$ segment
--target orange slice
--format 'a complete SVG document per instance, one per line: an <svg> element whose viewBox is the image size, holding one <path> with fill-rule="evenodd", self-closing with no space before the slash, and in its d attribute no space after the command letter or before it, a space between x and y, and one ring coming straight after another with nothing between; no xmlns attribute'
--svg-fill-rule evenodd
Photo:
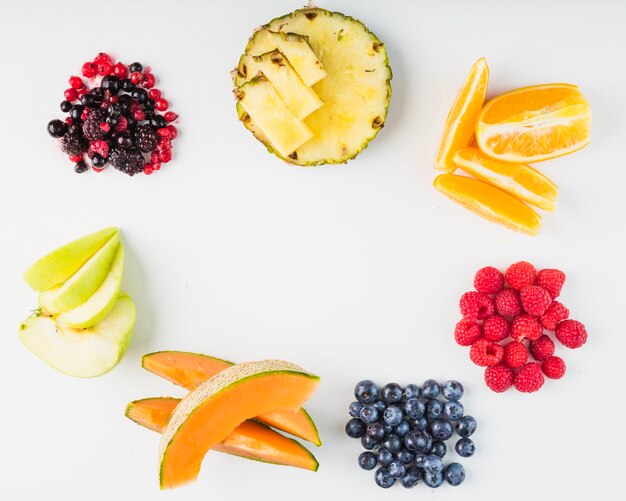
<svg viewBox="0 0 626 501"><path fill-rule="evenodd" d="M451 158L458 149L468 146L473 138L477 119L484 103L488 85L489 71L485 58L482 58L475 62L452 107L447 118L441 143L434 165L435 169L441 170L450 173L457 168Z"/></svg>
<svg viewBox="0 0 626 501"><path fill-rule="evenodd" d="M476 125L476 135L478 146L486 155L500 160L512 162L535 162L549 159L564 155L580 149L589 143L591 117L589 104L575 85L567 84L546 84L519 89L499 96L488 102L481 112Z"/></svg>
<svg viewBox="0 0 626 501"><path fill-rule="evenodd" d="M504 162L487 157L478 148L468 147L457 151L453 159L456 165L466 172L503 190L537 207L550 211L555 210L555 204L558 193L558 188L554 183L540 172L525 164L508 162Z"/></svg>
<svg viewBox="0 0 626 501"><path fill-rule="evenodd" d="M534 211L515 197L483 181L463 176L443 174L437 177L434 182L434 187L443 194L484 218L490 221L499 223L511 229L531 235L538 234L541 224L541 217Z"/></svg>

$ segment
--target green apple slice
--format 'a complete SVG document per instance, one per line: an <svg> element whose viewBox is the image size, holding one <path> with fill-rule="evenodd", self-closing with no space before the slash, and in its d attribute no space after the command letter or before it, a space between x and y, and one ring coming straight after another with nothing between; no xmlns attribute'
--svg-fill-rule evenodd
<svg viewBox="0 0 626 501"><path fill-rule="evenodd" d="M98 290L110 270L119 245L119 233L116 234L95 254L66 282L59 287L45 292L40 293L40 303L48 312L56 315L73 309L85 302Z"/></svg>
<svg viewBox="0 0 626 501"><path fill-rule="evenodd" d="M85 236L60 247L37 261L24 273L24 279L32 289L39 292L48 290L66 281L73 275L99 250L118 232L118 228L108 227L89 235Z"/></svg>
<svg viewBox="0 0 626 501"><path fill-rule="evenodd" d="M43 361L55 369L65 374L77 377L94 377L104 374L117 365L126 351L131 339L136 315L134 303L128 295L120 291L119 298L111 311L103 321L88 329L74 329L60 325L53 317L45 316L40 313L26 319L19 327L19 337L26 347Z"/></svg>
<svg viewBox="0 0 626 501"><path fill-rule="evenodd" d="M110 270L99 289L86 301L77 307L59 315L57 319L64 326L76 328L87 328L95 325L105 318L115 305L121 286L124 262L124 255L123 246L119 244L116 255Z"/></svg>

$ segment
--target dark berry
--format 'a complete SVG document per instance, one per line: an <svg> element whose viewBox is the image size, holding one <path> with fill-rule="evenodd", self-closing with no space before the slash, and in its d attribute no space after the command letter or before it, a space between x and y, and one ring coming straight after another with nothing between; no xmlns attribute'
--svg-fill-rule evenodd
<svg viewBox="0 0 626 501"><path fill-rule="evenodd" d="M72 108L72 104L70 101L66 100L65 100L60 103L60 107L61 111L65 113L69 112Z"/></svg>
<svg viewBox="0 0 626 501"><path fill-rule="evenodd" d="M378 440L379 441L383 439L385 435L385 431L383 425L379 422L375 422L367 425L366 432L367 435Z"/></svg>
<svg viewBox="0 0 626 501"><path fill-rule="evenodd" d="M475 419L471 416L467 415L462 417L456 424L456 431L459 436L464 437L468 437L472 435L475 431L477 427L477 423Z"/></svg>
<svg viewBox="0 0 626 501"><path fill-rule="evenodd" d="M412 452L423 453L430 450L432 446L432 439L430 435L425 431L421 431L413 430L408 433L404 438L404 443L407 449Z"/></svg>
<svg viewBox="0 0 626 501"><path fill-rule="evenodd" d="M398 460L394 460L388 465L388 469L390 473L394 478L398 479L404 476L406 472L406 467L404 463Z"/></svg>
<svg viewBox="0 0 626 501"><path fill-rule="evenodd" d="M369 450L373 450L379 447L379 441L374 438L364 434L361 438L361 444L364 449Z"/></svg>
<svg viewBox="0 0 626 501"><path fill-rule="evenodd" d="M428 401L426 413L426 417L431 420L439 418L443 411L443 405L441 401L433 399Z"/></svg>
<svg viewBox="0 0 626 501"><path fill-rule="evenodd" d="M84 111L85 107L82 105L74 105L71 110L70 114L71 119L72 117L73 123L82 123L82 115Z"/></svg>
<svg viewBox="0 0 626 501"><path fill-rule="evenodd" d="M82 130L85 137L90 141L104 138L107 131L102 128L101 125L106 119L108 115L105 110L99 109L93 109L87 116L82 126Z"/></svg>
<svg viewBox="0 0 626 501"><path fill-rule="evenodd" d="M367 404L363 407L360 414L360 417L363 422L368 424L377 421L379 413L377 409L372 405Z"/></svg>
<svg viewBox="0 0 626 501"><path fill-rule="evenodd" d="M456 452L462 457L471 457L475 452L475 445L473 441L469 438L462 438L456 442L455 448Z"/></svg>
<svg viewBox="0 0 626 501"><path fill-rule="evenodd" d="M393 460L393 454L387 449L383 447L382 447L378 450L377 457L378 463L382 466L386 466L390 464Z"/></svg>
<svg viewBox="0 0 626 501"><path fill-rule="evenodd" d="M144 89L138 88L136 87L131 93L132 98L136 100L139 104L144 103L147 98L147 93Z"/></svg>
<svg viewBox="0 0 626 501"><path fill-rule="evenodd" d="M78 134L73 134L68 131L61 139L61 147L64 152L69 155L74 156L79 155L87 149L87 145L83 138Z"/></svg>
<svg viewBox="0 0 626 501"><path fill-rule="evenodd" d="M416 468L417 467L421 469L423 468L424 462L426 455L426 454L421 453L423 454L416 454L414 460Z"/></svg>
<svg viewBox="0 0 626 501"><path fill-rule="evenodd" d="M447 440L452 437L453 433L453 428L451 424L448 420L444 419L434 419L430 424L431 435L434 439L439 441L443 441Z"/></svg>
<svg viewBox="0 0 626 501"><path fill-rule="evenodd" d="M397 436L393 434L389 434L385 436L381 442L381 445L387 449L391 452L394 453L400 450L402 446L402 440Z"/></svg>
<svg viewBox="0 0 626 501"><path fill-rule="evenodd" d="M112 75L108 75L102 78L101 84L101 88L113 95L115 95L119 92L120 86L120 81L117 76Z"/></svg>
<svg viewBox="0 0 626 501"><path fill-rule="evenodd" d="M143 104L144 109L147 111L151 111L155 109L155 101L152 99L151 98L147 98Z"/></svg>
<svg viewBox="0 0 626 501"><path fill-rule="evenodd" d="M87 164L84 160L81 160L76 163L74 167L74 171L77 173L81 173L86 172L89 168Z"/></svg>
<svg viewBox="0 0 626 501"><path fill-rule="evenodd" d="M452 421L458 421L462 417L464 412L464 408L462 403L457 401L449 401L444 404L443 413L446 418Z"/></svg>
<svg viewBox="0 0 626 501"><path fill-rule="evenodd" d="M371 452L367 451L360 454L358 458L358 463L361 468L365 470L370 470L374 469L377 465L377 458L375 454Z"/></svg>
<svg viewBox="0 0 626 501"><path fill-rule="evenodd" d="M387 407L387 406L382 400L378 400L372 404L379 412L379 414L382 414Z"/></svg>
<svg viewBox="0 0 626 501"><path fill-rule="evenodd" d="M383 488L389 488L395 483L396 479L392 476L387 468L382 467L377 470L375 474L375 478L376 484Z"/></svg>
<svg viewBox="0 0 626 501"><path fill-rule="evenodd" d="M127 149L118 148L114 148L110 151L109 160L115 168L131 176L143 172L144 165L145 163L143 155L138 149L132 147Z"/></svg>
<svg viewBox="0 0 626 501"><path fill-rule="evenodd" d="M424 402L417 398L411 398L404 403L404 410L406 414L410 419L414 420L419 418L423 416L425 412L426 408Z"/></svg>
<svg viewBox="0 0 626 501"><path fill-rule="evenodd" d="M413 466L408 469L404 475L401 480L401 484L406 488L412 488L421 480L422 476L422 472L417 466Z"/></svg>
<svg viewBox="0 0 626 501"><path fill-rule="evenodd" d="M407 400L414 398L418 398L419 397L421 392L419 387L414 384L410 384L405 387L404 392L404 398ZM165 117L167 121L167 113Z"/></svg>
<svg viewBox="0 0 626 501"><path fill-rule="evenodd" d="M462 384L457 381L453 380L449 380L444 383L441 388L442 393L445 399L452 401L457 401L461 399L463 395L464 391Z"/></svg>
<svg viewBox="0 0 626 501"><path fill-rule="evenodd" d="M394 404L402 400L403 394L403 389L398 384L394 383L390 383L381 388L381 398L385 403L390 404Z"/></svg>
<svg viewBox="0 0 626 501"><path fill-rule="evenodd" d="M405 464L410 464L414 459L414 454L409 451L405 448L402 448L402 449L395 453L395 458Z"/></svg>
<svg viewBox="0 0 626 501"><path fill-rule="evenodd" d="M458 486L464 481L465 477L465 473L464 468L461 464L457 463L450 463L446 468L444 476L448 483L453 486Z"/></svg>
<svg viewBox="0 0 626 501"><path fill-rule="evenodd" d="M432 488L437 488L441 486L444 482L444 478L443 473L439 472L440 473L432 473L425 471L423 475L423 480L426 485Z"/></svg>
<svg viewBox="0 0 626 501"><path fill-rule="evenodd" d="M135 89L135 85L130 79L126 78L125 78L120 81L120 88L122 91L130 93L131 92Z"/></svg>
<svg viewBox="0 0 626 501"><path fill-rule="evenodd" d="M103 99L99 97L94 94L90 93L87 93L82 96L80 100L81 104L85 106L94 107L98 105L101 101Z"/></svg>
<svg viewBox="0 0 626 501"><path fill-rule="evenodd" d="M121 134L115 139L116 145L117 146L121 148L126 149L132 147L134 143L130 133L126 132L122 134ZM352 416L355 417L359 417L357 416ZM361 406L362 408L362 404L360 404ZM359 411L360 413L360 408Z"/></svg>
<svg viewBox="0 0 626 501"><path fill-rule="evenodd" d="M90 90L90 94L96 97L96 99L100 100L101 101L104 97L104 90L100 87L95 87Z"/></svg>
<svg viewBox="0 0 626 501"><path fill-rule="evenodd" d="M397 426L402 420L403 416L403 412L399 406L392 405L385 409L383 415L383 419L385 423L391 426Z"/></svg>
<svg viewBox="0 0 626 501"><path fill-rule="evenodd" d="M159 115L155 115L150 119L149 123L153 128L158 129L168 126L163 116Z"/></svg>
<svg viewBox="0 0 626 501"><path fill-rule="evenodd" d="M402 438L410 431L411 427L410 423L406 420L402 420L397 426L395 426L393 430L395 434Z"/></svg>
<svg viewBox="0 0 626 501"><path fill-rule="evenodd" d="M66 134L68 129L67 124L60 120L56 119L49 122L47 126L48 133L53 137L57 138L61 138Z"/></svg>
<svg viewBox="0 0 626 501"><path fill-rule="evenodd" d="M427 429L428 425L427 419L423 416L421 416L413 421L413 429L419 431L424 431Z"/></svg>
<svg viewBox="0 0 626 501"><path fill-rule="evenodd" d="M370 380L363 380L358 382L356 386L354 391L355 397L358 401L364 404L370 404L376 401L378 396L378 388L374 382Z"/></svg>
<svg viewBox="0 0 626 501"><path fill-rule="evenodd" d="M444 441L438 441L434 442L430 452L438 456L442 458L446 455L447 451L447 447Z"/></svg>
<svg viewBox="0 0 626 501"><path fill-rule="evenodd" d="M145 152L150 152L156 148L158 143L157 135L156 134L151 126L146 124L137 126L135 133L135 144L140 151Z"/></svg>
<svg viewBox="0 0 626 501"><path fill-rule="evenodd" d="M348 436L352 438L359 438L363 436L366 430L366 425L359 419L353 418L347 422L345 427L345 431Z"/></svg>
<svg viewBox="0 0 626 501"><path fill-rule="evenodd" d="M440 390L439 384L434 379L428 379L423 383L422 388L422 395L424 398L431 399L437 398L439 394Z"/></svg>
<svg viewBox="0 0 626 501"><path fill-rule="evenodd" d="M132 62L134 63L130 64L128 68L131 73L134 72L139 72L143 71L143 66L141 63L137 62Z"/></svg>
<svg viewBox="0 0 626 501"><path fill-rule="evenodd" d="M97 153L91 157L91 159L92 165L97 168L101 168L105 166L108 161L106 158L101 155Z"/></svg>
<svg viewBox="0 0 626 501"><path fill-rule="evenodd" d="M350 404L349 409L349 414L354 418L359 418L360 416L360 412L363 406L363 404L355 401ZM120 135L116 140L119 146L125 147L120 144L120 139L125 135ZM130 137L127 138L130 140ZM132 141L131 139L131 143L132 145Z"/></svg>
<svg viewBox="0 0 626 501"><path fill-rule="evenodd" d="M443 462L442 458L437 455L433 454L428 454L424 459L423 468L426 472L435 473L439 473L443 472Z"/></svg>

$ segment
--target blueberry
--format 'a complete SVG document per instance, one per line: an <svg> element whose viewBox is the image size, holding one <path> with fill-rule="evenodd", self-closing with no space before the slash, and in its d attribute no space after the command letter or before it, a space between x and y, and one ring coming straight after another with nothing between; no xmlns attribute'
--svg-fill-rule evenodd
<svg viewBox="0 0 626 501"><path fill-rule="evenodd" d="M396 479L392 476L387 468L381 467L376 471L375 476L375 481L377 485L383 488L389 488L395 483Z"/></svg>
<svg viewBox="0 0 626 501"><path fill-rule="evenodd" d="M361 409L363 408L363 404L357 401L350 403L349 410L349 414L354 418L359 418L360 416Z"/></svg>
<svg viewBox="0 0 626 501"><path fill-rule="evenodd" d="M422 472L417 466L409 467L404 476L403 476L401 480L402 485L406 488L411 488L415 486L419 481L422 477Z"/></svg>
<svg viewBox="0 0 626 501"><path fill-rule="evenodd" d="M424 402L417 398L411 398L404 403L404 409L406 414L409 418L414 420L419 418L423 416L426 409Z"/></svg>
<svg viewBox="0 0 626 501"><path fill-rule="evenodd" d="M360 454L358 458L358 463L361 468L365 470L370 470L374 469L377 465L377 458L375 454L367 451Z"/></svg>
<svg viewBox="0 0 626 501"><path fill-rule="evenodd" d="M383 422L383 428L386 434L392 434L394 431L394 427L390 425L384 424Z"/></svg>
<svg viewBox="0 0 626 501"><path fill-rule="evenodd" d="M443 484L444 478L443 474L441 472L437 473L424 472L423 476L423 480L426 485L432 488L438 488Z"/></svg>
<svg viewBox="0 0 626 501"><path fill-rule="evenodd" d="M446 418L452 421L458 421L462 417L464 412L464 408L462 403L457 401L449 401L444 404L443 413Z"/></svg>
<svg viewBox="0 0 626 501"><path fill-rule="evenodd" d="M375 422L367 425L366 432L367 435L379 441L383 439L385 435L385 431L382 424L379 422Z"/></svg>
<svg viewBox="0 0 626 501"><path fill-rule="evenodd" d="M387 406L382 400L378 400L372 404L379 412L380 413L384 412L384 411L387 407Z"/></svg>
<svg viewBox="0 0 626 501"><path fill-rule="evenodd" d="M381 398L385 403L390 404L394 404L402 400L403 394L403 389L398 384L394 383L389 383L382 388L381 393Z"/></svg>
<svg viewBox="0 0 626 501"><path fill-rule="evenodd" d="M404 476L406 472L406 468L405 464L397 460L394 460L396 461L392 461L388 466L388 469L390 473L393 477L397 479L402 477Z"/></svg>
<svg viewBox="0 0 626 501"><path fill-rule="evenodd" d="M469 438L462 438L456 442L455 448L456 452L462 457L471 457L475 452L475 445L473 441Z"/></svg>
<svg viewBox="0 0 626 501"><path fill-rule="evenodd" d="M465 477L465 473L464 468L461 464L457 463L450 463L446 468L444 476L450 485L454 486L458 486L464 481Z"/></svg>
<svg viewBox="0 0 626 501"><path fill-rule="evenodd" d="M378 410L374 406L370 405L364 405L360 413L360 417L362 421L368 424L377 421L378 417Z"/></svg>
<svg viewBox="0 0 626 501"><path fill-rule="evenodd" d="M443 405L441 401L433 399L428 402L427 407L426 413L426 417L431 420L439 418L442 413L443 409Z"/></svg>
<svg viewBox="0 0 626 501"><path fill-rule="evenodd" d="M372 450L379 446L379 441L376 439L372 437L365 434L361 437L361 444L364 449L368 450Z"/></svg>
<svg viewBox="0 0 626 501"><path fill-rule="evenodd" d="M425 417L424 418L423 416L413 421L413 429L420 431L424 431L428 428L428 423Z"/></svg>
<svg viewBox="0 0 626 501"><path fill-rule="evenodd" d="M409 422L405 420L402 420L398 425L394 427L393 432L397 435L402 438L409 432L411 427Z"/></svg>
<svg viewBox="0 0 626 501"><path fill-rule="evenodd" d="M418 398L419 397L421 392L419 387L414 384L410 384L405 387L404 392L404 398L407 400L414 398Z"/></svg>
<svg viewBox="0 0 626 501"><path fill-rule="evenodd" d="M453 429L451 423L444 419L434 419L430 424L430 428L432 437L436 440L445 441L452 437L453 433Z"/></svg>
<svg viewBox="0 0 626 501"><path fill-rule="evenodd" d="M475 431L477 427L477 422L472 416L466 415L459 420L456 425L456 431L459 436L464 437L468 437L472 435Z"/></svg>
<svg viewBox="0 0 626 501"><path fill-rule="evenodd" d="M390 451L383 447L381 447L378 451L377 455L377 459L381 466L388 466L393 460L393 455Z"/></svg>
<svg viewBox="0 0 626 501"><path fill-rule="evenodd" d="M364 404L369 404L375 402L378 396L378 389L375 383L370 380L363 380L358 383L355 387L354 393L357 400Z"/></svg>
<svg viewBox="0 0 626 501"><path fill-rule="evenodd" d="M439 473L443 472L443 460L438 456L434 454L428 454L424 459L423 468L425 472L434 473Z"/></svg>
<svg viewBox="0 0 626 501"><path fill-rule="evenodd" d="M413 452L422 453L431 449L432 445L432 439L430 435L423 431L419 431L415 430L408 433L404 438L404 443L407 449Z"/></svg>
<svg viewBox="0 0 626 501"><path fill-rule="evenodd" d="M445 456L447 452L447 447L444 441L438 441L434 442L430 452L440 457L441 458L445 457Z"/></svg>
<svg viewBox="0 0 626 501"><path fill-rule="evenodd" d="M391 426L396 426L402 421L403 413L399 406L392 405L385 409L383 415L383 419L385 423Z"/></svg>
<svg viewBox="0 0 626 501"><path fill-rule="evenodd" d="M414 454L409 451L405 448L403 448L395 454L395 458L405 464L407 464L411 463L414 459Z"/></svg>
<svg viewBox="0 0 626 501"><path fill-rule="evenodd" d="M359 438L363 436L366 430L366 425L359 419L353 418L347 422L345 427L345 431L348 436L352 438Z"/></svg>
<svg viewBox="0 0 626 501"><path fill-rule="evenodd" d="M382 440L381 445L386 448L391 452L394 453L400 450L402 446L402 440L397 436L393 434L388 435Z"/></svg>
<svg viewBox="0 0 626 501"><path fill-rule="evenodd" d="M416 468L417 467L421 469L423 469L424 462L426 455L424 454L416 454L414 460Z"/></svg>
<svg viewBox="0 0 626 501"><path fill-rule="evenodd" d="M444 383L441 388L442 393L445 399L452 401L457 401L461 399L463 395L464 391L462 384L457 381L453 380L449 380Z"/></svg>
<svg viewBox="0 0 626 501"><path fill-rule="evenodd" d="M439 394L440 390L439 384L434 379L429 379L423 382L422 389L422 395L424 398L431 399L437 398Z"/></svg>

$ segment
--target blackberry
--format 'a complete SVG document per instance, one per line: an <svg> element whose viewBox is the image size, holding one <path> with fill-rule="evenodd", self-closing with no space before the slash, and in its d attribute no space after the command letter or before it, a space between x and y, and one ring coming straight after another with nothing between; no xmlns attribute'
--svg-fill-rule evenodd
<svg viewBox="0 0 626 501"><path fill-rule="evenodd" d="M106 120L107 114L105 110L99 109L94 109L88 115L83 124L82 128L84 136L90 141L102 139L106 136L106 132L101 129L100 124Z"/></svg>
<svg viewBox="0 0 626 501"><path fill-rule="evenodd" d="M61 148L67 155L72 156L78 156L88 148L83 138L78 134L66 133L61 139Z"/></svg>
<svg viewBox="0 0 626 501"><path fill-rule="evenodd" d="M113 148L109 154L109 162L118 170L132 176L141 172L143 172L144 162L143 154L137 148L129 148L127 149Z"/></svg>
<svg viewBox="0 0 626 501"><path fill-rule="evenodd" d="M145 152L150 152L157 147L158 139L156 134L153 129L150 125L138 125L135 131L135 144L140 151Z"/></svg>

